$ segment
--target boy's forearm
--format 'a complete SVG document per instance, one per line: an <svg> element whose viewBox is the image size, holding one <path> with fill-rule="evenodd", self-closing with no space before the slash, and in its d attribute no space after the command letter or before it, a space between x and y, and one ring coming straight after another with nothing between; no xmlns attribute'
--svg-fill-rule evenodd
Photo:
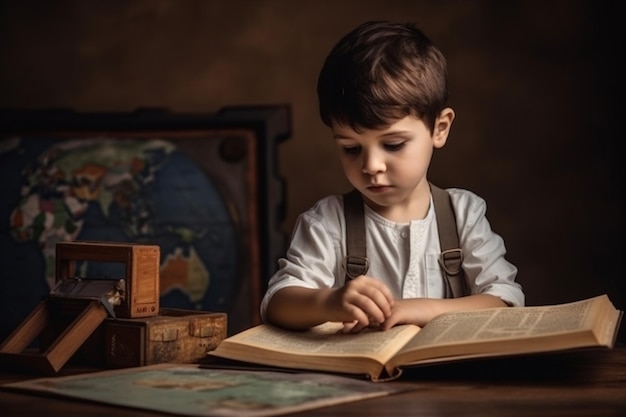
<svg viewBox="0 0 626 417"><path fill-rule="evenodd" d="M267 321L273 324L283 327L298 330L304 330L329 320L329 313L325 304L325 300L333 289L313 289L298 287L288 287L280 290L274 294L269 302L266 312Z"/></svg>
<svg viewBox="0 0 626 417"><path fill-rule="evenodd" d="M468 296L449 299L425 298L420 298L396 300L391 316L384 322L382 328L387 330L398 324L404 324L408 323L423 326L429 322L435 317L446 312L457 311L465 311L497 307L505 307L507 304L497 297L485 294L477 294Z"/></svg>
<svg viewBox="0 0 626 417"><path fill-rule="evenodd" d="M463 297L448 299L432 299L431 302L433 302L432 315L428 321L439 314L452 311L466 311L486 308L505 307L508 305L499 298L488 294L476 294Z"/></svg>

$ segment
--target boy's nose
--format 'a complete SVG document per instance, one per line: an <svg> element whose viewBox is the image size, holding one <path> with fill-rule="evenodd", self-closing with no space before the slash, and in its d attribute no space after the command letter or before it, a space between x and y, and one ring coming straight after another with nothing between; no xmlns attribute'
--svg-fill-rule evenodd
<svg viewBox="0 0 626 417"><path fill-rule="evenodd" d="M384 160L381 155L377 155L376 152L371 152L363 154L362 170L364 174L373 175L377 173L385 171L385 165Z"/></svg>

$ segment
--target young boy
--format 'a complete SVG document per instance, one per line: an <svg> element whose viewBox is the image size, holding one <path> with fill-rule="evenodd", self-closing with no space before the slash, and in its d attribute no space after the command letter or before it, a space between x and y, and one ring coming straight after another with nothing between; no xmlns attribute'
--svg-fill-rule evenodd
<svg viewBox="0 0 626 417"><path fill-rule="evenodd" d="M448 189L454 209L461 248L464 256L462 265L470 295L445 299L444 276L438 261L441 252L432 198L427 173L433 150L445 146L455 114L447 105L447 74L445 57L415 25L386 22L366 22L341 39L327 57L318 80L318 94L321 119L332 131L344 172L351 185L361 193L364 202L367 254L370 266L367 274L346 280L346 253L343 197L336 195L324 198L298 217L286 257L279 260L279 269L271 279L261 305L261 315L265 321L290 329L306 329L327 321L343 322L345 332L356 332L373 325L385 330L402 323L425 324L437 315L448 311L524 305L524 294L516 280L517 268L504 259L506 251L502 238L493 232L485 216L486 206L484 200L467 190Z"/></svg>

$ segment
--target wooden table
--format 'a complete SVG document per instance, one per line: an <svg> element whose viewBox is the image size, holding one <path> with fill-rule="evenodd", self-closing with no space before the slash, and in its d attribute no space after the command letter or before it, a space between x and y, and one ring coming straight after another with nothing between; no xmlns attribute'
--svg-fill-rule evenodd
<svg viewBox="0 0 626 417"><path fill-rule="evenodd" d="M565 417L626 416L626 347L621 345L611 350L573 352L522 358L495 359L417 368L406 370L398 384L404 384L411 389L401 394L350 403L298 413L298 417L325 416L395 416L423 416L436 417L451 416L502 417L513 416L517 417L534 416L548 417L561 416ZM0 390L0 415L7 417L11 416L64 417L78 416L155 417L163 414L32 394ZM24 380L33 376L10 373L0 373L0 383Z"/></svg>

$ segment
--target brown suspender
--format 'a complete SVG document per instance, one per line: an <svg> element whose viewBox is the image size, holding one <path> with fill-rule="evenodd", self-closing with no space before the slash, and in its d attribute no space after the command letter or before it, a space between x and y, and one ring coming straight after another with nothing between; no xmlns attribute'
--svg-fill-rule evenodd
<svg viewBox="0 0 626 417"><path fill-rule="evenodd" d="M464 272L462 268L463 255L460 246L455 217L449 193L442 189L430 184L438 228L441 252L439 261L445 278L446 298L455 298L468 294ZM363 201L360 193L356 189L344 194L344 213L346 225L346 247L347 253L345 264L347 280L367 273L369 266L369 261L366 255L364 215Z"/></svg>
<svg viewBox="0 0 626 417"><path fill-rule="evenodd" d="M450 194L444 190L430 183L437 224L441 251L439 262L446 279L446 298L455 298L469 294L466 283L464 272L462 268L463 254L460 247L455 215L453 209Z"/></svg>
<svg viewBox="0 0 626 417"><path fill-rule="evenodd" d="M361 275L365 275L369 267L369 261L366 255L366 246L364 216L364 209L362 197L358 190L354 189L350 192L344 194L344 214L346 226L346 247L347 255L345 259L345 266L347 278L355 278Z"/></svg>

